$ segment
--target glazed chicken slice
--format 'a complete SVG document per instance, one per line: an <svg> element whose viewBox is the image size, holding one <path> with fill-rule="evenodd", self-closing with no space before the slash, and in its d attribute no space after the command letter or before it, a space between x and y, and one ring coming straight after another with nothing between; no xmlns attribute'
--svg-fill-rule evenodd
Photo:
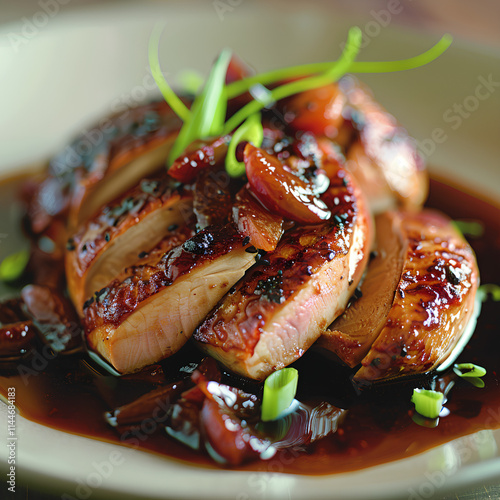
<svg viewBox="0 0 500 500"><path fill-rule="evenodd" d="M165 358L176 352L188 339L195 328L228 290L238 281L255 261L255 253L232 223L221 227L209 227L165 254L156 262L132 267L124 279L116 279L90 301L84 311L84 323L87 341L90 347L108 361L118 371L124 373L134 372L147 365Z"/></svg>
<svg viewBox="0 0 500 500"><path fill-rule="evenodd" d="M403 241L404 258L401 268L394 265L385 283L379 287L379 292L363 294L348 320L339 319L319 342L323 347L330 348L343 360L352 366L361 360L361 367L354 376L354 380L359 384L409 375L422 374L435 368L446 359L459 340L472 314L479 278L475 255L463 237L458 233L446 216L432 210L425 210L419 213L400 212L389 215L393 220L392 228ZM366 326L372 332L362 336L361 325L367 321L360 316L364 311L374 308L373 302L383 302L383 306L374 317L374 321ZM396 274L397 279L392 304L387 310L387 298L390 282L394 280ZM370 270L366 279L371 282Z"/></svg>
<svg viewBox="0 0 500 500"><path fill-rule="evenodd" d="M167 155L181 125L180 121L165 101L152 103L121 111L88 130L50 160L46 177L38 186L29 203L28 211L33 232L38 233L44 230L50 223L54 217L69 217L69 226L72 231L91 216L101 207L135 185L143 178L163 167Z"/></svg>
<svg viewBox="0 0 500 500"><path fill-rule="evenodd" d="M340 146L347 160L346 166L356 177L361 188L366 195L372 212L376 214L399 207L406 209L419 209L425 200L428 190L428 178L422 161L418 156L415 143L392 115L386 112L373 98L371 92L353 77L348 74L337 83L298 94L284 101L281 105L291 127L295 130L312 132L319 138L323 137ZM323 140L323 147L332 148L333 144Z"/></svg>
<svg viewBox="0 0 500 500"><path fill-rule="evenodd" d="M370 261L361 285L345 312L325 331L317 341L316 346L322 348L328 352L336 354L338 358L351 367L357 366L368 352L373 342L377 338L385 323L394 299L395 290L401 276L407 244L404 239L401 214L397 212L385 212L375 218L375 230L376 236L374 257Z"/></svg>
<svg viewBox="0 0 500 500"><path fill-rule="evenodd" d="M164 238L180 237L177 244L192 236L194 228L192 205L193 197L191 191L180 186L165 174L156 178L144 179L134 188L104 207L82 227L68 242L66 253L66 274L70 296L79 312L83 310L83 304L97 291L103 288L127 267L136 263L142 255L150 251Z"/></svg>
<svg viewBox="0 0 500 500"><path fill-rule="evenodd" d="M299 226L284 233L275 251L268 254L256 264L238 284L224 298L197 329L193 336L200 348L240 375L259 380L263 379L273 371L288 365L297 359L315 342L326 326L342 313L363 272L371 244L371 220L362 195L343 169L339 169L331 179L330 187L322 197L333 213L329 221L317 225Z"/></svg>

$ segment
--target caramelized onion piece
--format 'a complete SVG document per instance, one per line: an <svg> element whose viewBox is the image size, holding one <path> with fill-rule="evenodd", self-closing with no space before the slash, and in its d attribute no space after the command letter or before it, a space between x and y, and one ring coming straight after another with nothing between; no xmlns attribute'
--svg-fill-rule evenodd
<svg viewBox="0 0 500 500"><path fill-rule="evenodd" d="M317 196L311 185L284 168L283 164L276 158L268 154L263 150L248 143L245 147L243 157L250 188L255 197L270 211L292 220L305 224L317 224L329 218L331 214L324 202Z"/></svg>
<svg viewBox="0 0 500 500"><path fill-rule="evenodd" d="M233 220L237 225L240 232L249 238L250 243L257 248L266 251L271 251L275 249L283 233L283 218L280 214L275 214L266 209L250 192L246 186L238 192L233 208Z"/></svg>

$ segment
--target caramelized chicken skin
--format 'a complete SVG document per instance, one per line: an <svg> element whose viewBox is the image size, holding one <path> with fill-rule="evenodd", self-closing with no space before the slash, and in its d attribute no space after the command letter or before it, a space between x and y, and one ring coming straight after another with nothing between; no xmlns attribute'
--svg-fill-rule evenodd
<svg viewBox="0 0 500 500"><path fill-rule="evenodd" d="M158 262L136 266L129 269L124 279L116 279L97 294L84 310L84 323L88 344L121 372L132 372L165 358L179 350L191 335L194 329L218 301L255 261L255 253L248 251L248 244L232 224L205 229L163 255Z"/></svg>
<svg viewBox="0 0 500 500"><path fill-rule="evenodd" d="M286 232L275 250L268 254L249 271L233 290L229 292L198 328L193 337L201 348L235 372L250 378L261 380L274 371L295 361L312 345L327 325L342 313L362 274L371 246L371 219L361 192L343 169L338 169L331 179L330 187L322 197L332 214L332 219L322 224L307 226L299 226Z"/></svg>
<svg viewBox="0 0 500 500"><path fill-rule="evenodd" d="M191 191L174 182L164 174L156 178L144 179L134 188L100 209L98 213L87 222L81 225L78 231L69 239L66 251L66 274L69 292L76 307L81 312L84 304L93 294L104 287L127 267L134 264L139 260L139 256L152 250L163 239L174 234L178 227L186 228L187 234L192 233L194 226L192 210L193 196Z"/></svg>
<svg viewBox="0 0 500 500"><path fill-rule="evenodd" d="M387 214L384 225L379 224L380 237L402 242L391 249L386 247L386 240L380 245L383 253L373 264L362 287L363 296L356 301L344 317L339 318L320 339L319 345L334 352L339 358L351 366L362 363L353 380L361 383L429 372L446 359L459 340L473 312L476 291L479 283L478 269L474 254L467 242L457 231L446 216L432 210L424 210L418 213L408 212L398 212ZM376 288L375 281L380 282ZM383 268L385 276L381 276Z"/></svg>

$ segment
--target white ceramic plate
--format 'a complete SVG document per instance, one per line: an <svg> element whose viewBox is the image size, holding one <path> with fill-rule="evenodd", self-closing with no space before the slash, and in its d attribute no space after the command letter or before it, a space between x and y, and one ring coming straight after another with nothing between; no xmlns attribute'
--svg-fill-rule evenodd
<svg viewBox="0 0 500 500"><path fill-rule="evenodd" d="M136 6L125 4L66 13L63 4L54 16L40 14L0 29L0 126L1 134L0 176L45 157L104 114L155 93L147 66L147 42L154 23L159 20L167 23L161 47L162 66L172 79L185 67L206 71L219 50L227 45L260 70L289 65L337 58L348 27L358 20L342 18L326 8L289 2L286 9L233 0L224 0L217 4L227 6L221 18L212 2L200 4L174 2ZM18 478L69 495L65 498L150 498L276 499L281 498L422 498L482 481L499 479L500 462L500 430L477 433L407 459L353 473L318 477L279 474L281 463L270 461L267 472L255 473L202 469L183 463L50 429L17 417ZM498 136L500 101L500 56L483 48L456 43L441 59L422 69L393 75L371 75L365 78L379 100L402 122L419 141L435 170L458 179L495 197L500 194L500 143ZM398 28L396 22L380 28L359 57L366 60L395 59L416 55L428 48L439 38ZM0 429L6 429L6 406L0 405ZM5 468L7 448L0 446L0 465Z"/></svg>

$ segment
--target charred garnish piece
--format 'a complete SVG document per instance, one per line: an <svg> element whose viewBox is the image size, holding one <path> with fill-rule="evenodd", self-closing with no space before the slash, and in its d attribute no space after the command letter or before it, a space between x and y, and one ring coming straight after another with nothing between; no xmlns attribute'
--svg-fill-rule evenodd
<svg viewBox="0 0 500 500"><path fill-rule="evenodd" d="M120 372L132 372L173 354L187 341L194 329L218 301L243 275L254 262L254 255L245 251L244 237L230 224L225 226L208 228L198 233L183 244L165 253L156 264L148 264L131 267L125 279L112 281L108 286L105 295L87 304L84 320L87 340L90 347L99 353Z"/></svg>
<svg viewBox="0 0 500 500"><path fill-rule="evenodd" d="M148 418L155 418L164 421L172 406L182 393L190 385L184 380L183 380L160 387L140 397L134 401L105 414L106 421L114 427L122 427L141 422Z"/></svg>
<svg viewBox="0 0 500 500"><path fill-rule="evenodd" d="M27 355L35 348L38 335L36 328L33 324L32 318L24 311L22 299L11 299L0 303L0 363L17 360Z"/></svg>
<svg viewBox="0 0 500 500"><path fill-rule="evenodd" d="M44 343L49 345L54 352L61 353L70 354L81 349L82 345L82 335L83 331L79 318L70 301L58 292L48 287L40 285L28 285L23 288L21 293L26 309L38 331L41 338Z"/></svg>
<svg viewBox="0 0 500 500"><path fill-rule="evenodd" d="M194 196L193 205L194 212L196 216L198 229L203 229L211 225L224 225L231 221L231 210L234 198L234 193L237 187L241 183L231 178L224 169L221 164L216 168L212 167L204 170L198 174L194 185L193 192Z"/></svg>
<svg viewBox="0 0 500 500"><path fill-rule="evenodd" d="M373 314L377 323L369 342L358 353L363 355L369 344L370 348L361 361L361 367L354 376L355 382L362 383L391 379L402 376L427 373L445 361L459 340L473 312L475 296L479 280L477 265L473 252L465 240L455 229L448 218L429 209L419 213L402 212L391 215L404 243L404 258L401 270L396 266L387 277L389 281L394 279L394 275L399 276L394 292L394 298L389 309L381 314ZM356 316L355 309L347 332L329 331L330 341L322 340L323 348L330 343L335 353L349 364L354 364L360 358L356 352L356 332L360 330L359 325L367 320ZM377 295L366 293L354 305L359 312L366 310L362 303L378 300ZM448 270L451 266L455 271L452 278ZM379 288L384 294L384 286Z"/></svg>
<svg viewBox="0 0 500 500"><path fill-rule="evenodd" d="M231 135L222 135L215 139L202 141L196 141L190 145L184 153L175 160L169 169L169 175L180 182L187 183L193 182L201 171L214 166L222 161L226 155L228 146L231 139Z"/></svg>
<svg viewBox="0 0 500 500"><path fill-rule="evenodd" d="M244 151L244 161L251 191L258 200L270 211L291 220L306 224L317 224L330 218L331 213L326 204L322 201L312 185L306 182L293 173L285 169L283 165L278 159L255 147L248 143Z"/></svg>
<svg viewBox="0 0 500 500"><path fill-rule="evenodd" d="M66 273L70 294L75 305L81 313L83 305L94 293L107 285L113 278L127 267L136 263L141 252L150 252L162 239L185 232L182 228L186 228L188 236L190 226L194 229L192 213L192 193L188 190L180 187L165 175L157 178L144 179L134 188L100 209L98 213L82 226L70 240L66 253ZM184 241L181 237L178 245Z"/></svg>
<svg viewBox="0 0 500 500"><path fill-rule="evenodd" d="M331 179L330 189L322 196L332 213L330 221L319 225L293 228L284 234L275 251L266 255L266 262L258 262L236 286L234 292L227 295L196 330L194 337L201 348L238 374L251 378L261 380L272 372L293 362L304 353L335 318L342 313L360 278L368 258L371 242L371 220L361 194L344 170L340 169Z"/></svg>

